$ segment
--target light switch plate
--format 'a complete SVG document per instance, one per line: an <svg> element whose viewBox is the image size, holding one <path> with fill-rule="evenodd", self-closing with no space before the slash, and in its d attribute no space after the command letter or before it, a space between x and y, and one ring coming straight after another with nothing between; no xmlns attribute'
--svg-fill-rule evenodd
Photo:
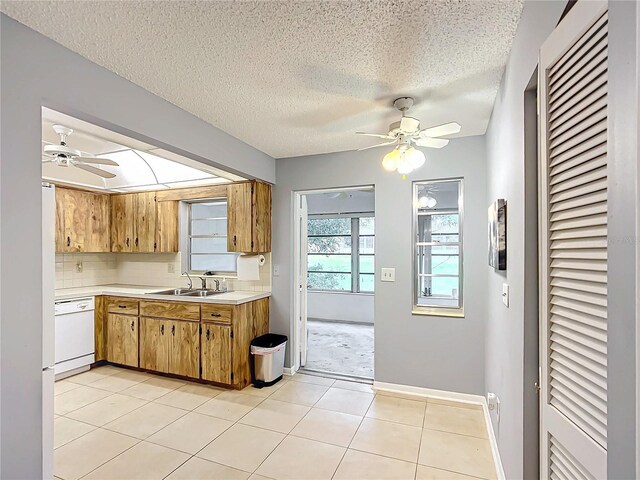
<svg viewBox="0 0 640 480"><path fill-rule="evenodd" d="M382 268L381 271L381 281L386 282L395 282L395 268Z"/></svg>
<svg viewBox="0 0 640 480"><path fill-rule="evenodd" d="M503 283L502 292L502 300L505 306L509 307L509 285L505 283Z"/></svg>
<svg viewBox="0 0 640 480"><path fill-rule="evenodd" d="M273 275L274 277L278 277L280 274L280 265L278 264L274 264L273 267Z"/></svg>
<svg viewBox="0 0 640 480"><path fill-rule="evenodd" d="M170 273L175 273L175 264L172 262L168 262L167 265L167 272Z"/></svg>

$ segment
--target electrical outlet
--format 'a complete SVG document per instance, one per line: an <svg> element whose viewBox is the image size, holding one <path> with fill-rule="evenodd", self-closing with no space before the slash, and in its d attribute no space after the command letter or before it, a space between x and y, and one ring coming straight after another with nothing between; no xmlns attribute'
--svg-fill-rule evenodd
<svg viewBox="0 0 640 480"><path fill-rule="evenodd" d="M83 271L83 265L82 261L78 261L76 264L76 272L78 273L82 273Z"/></svg>
<svg viewBox="0 0 640 480"><path fill-rule="evenodd" d="M170 273L175 273L175 264L173 262L169 262L168 264L167 262L167 272Z"/></svg>
<svg viewBox="0 0 640 480"><path fill-rule="evenodd" d="M275 277L279 277L280 273L280 265L278 264L274 264L273 267L273 276Z"/></svg>
<svg viewBox="0 0 640 480"><path fill-rule="evenodd" d="M502 301L506 307L509 307L509 285L505 283L503 283L502 292Z"/></svg>
<svg viewBox="0 0 640 480"><path fill-rule="evenodd" d="M395 282L395 268L382 268L381 271L381 281L386 282Z"/></svg>

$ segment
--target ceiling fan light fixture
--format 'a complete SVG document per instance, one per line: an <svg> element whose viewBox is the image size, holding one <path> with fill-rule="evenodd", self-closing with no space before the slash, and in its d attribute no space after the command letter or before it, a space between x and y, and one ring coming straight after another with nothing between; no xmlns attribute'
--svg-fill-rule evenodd
<svg viewBox="0 0 640 480"><path fill-rule="evenodd" d="M411 173L414 169L409 159L406 155L403 155L398 162L397 170L399 174L404 175Z"/></svg>
<svg viewBox="0 0 640 480"><path fill-rule="evenodd" d="M413 169L417 169L423 166L426 162L426 158L423 152L412 147L410 147L405 153L405 157Z"/></svg>
<svg viewBox="0 0 640 480"><path fill-rule="evenodd" d="M396 147L391 152L387 153L384 157L382 163L383 168L388 171L391 172L395 171L398 167L398 162L400 158L400 153Z"/></svg>

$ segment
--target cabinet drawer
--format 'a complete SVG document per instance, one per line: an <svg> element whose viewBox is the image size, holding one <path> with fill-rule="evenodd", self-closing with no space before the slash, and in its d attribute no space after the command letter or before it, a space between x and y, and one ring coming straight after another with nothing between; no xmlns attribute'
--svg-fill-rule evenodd
<svg viewBox="0 0 640 480"><path fill-rule="evenodd" d="M200 321L200 304L187 302L173 302L151 301L142 301L140 304L140 312L141 316L150 317L187 320L196 321Z"/></svg>
<svg viewBox="0 0 640 480"><path fill-rule="evenodd" d="M202 320L205 321L225 323L231 323L232 317L233 307L228 305L206 304L202 304Z"/></svg>
<svg viewBox="0 0 640 480"><path fill-rule="evenodd" d="M136 300L113 297L109 297L107 304L107 312L111 313L133 315L138 315L138 305L140 303Z"/></svg>

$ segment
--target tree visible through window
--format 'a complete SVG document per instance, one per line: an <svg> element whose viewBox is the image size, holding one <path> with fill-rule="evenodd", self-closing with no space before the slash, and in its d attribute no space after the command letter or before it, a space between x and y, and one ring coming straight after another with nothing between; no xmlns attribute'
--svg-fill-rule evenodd
<svg viewBox="0 0 640 480"><path fill-rule="evenodd" d="M308 288L312 290L321 290L359 292L373 292L374 284L374 217L324 217L308 218L308 254L307 258L308 278Z"/></svg>

